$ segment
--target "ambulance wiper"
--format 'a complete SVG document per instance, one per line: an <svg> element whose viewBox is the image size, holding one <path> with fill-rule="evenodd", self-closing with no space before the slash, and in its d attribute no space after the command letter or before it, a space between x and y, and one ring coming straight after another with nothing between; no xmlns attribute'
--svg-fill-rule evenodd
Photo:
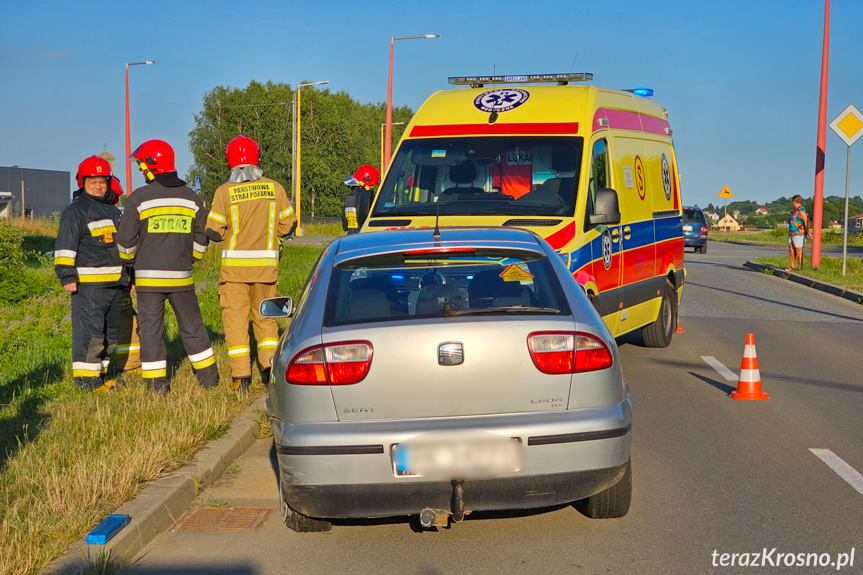
<svg viewBox="0 0 863 575"><path fill-rule="evenodd" d="M547 314L556 315L562 313L558 310L553 308L517 305L505 306L495 306L486 308L458 309L454 308L451 304L447 303L443 309L443 315L449 317L466 315L489 314L531 313L532 314Z"/></svg>

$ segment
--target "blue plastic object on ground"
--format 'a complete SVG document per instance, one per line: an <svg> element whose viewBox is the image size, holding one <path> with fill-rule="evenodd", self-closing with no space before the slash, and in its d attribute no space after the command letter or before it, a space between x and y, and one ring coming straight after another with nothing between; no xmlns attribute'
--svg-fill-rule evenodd
<svg viewBox="0 0 863 575"><path fill-rule="evenodd" d="M86 540L87 544L104 545L109 541L123 528L130 523L130 515L110 515L87 535Z"/></svg>

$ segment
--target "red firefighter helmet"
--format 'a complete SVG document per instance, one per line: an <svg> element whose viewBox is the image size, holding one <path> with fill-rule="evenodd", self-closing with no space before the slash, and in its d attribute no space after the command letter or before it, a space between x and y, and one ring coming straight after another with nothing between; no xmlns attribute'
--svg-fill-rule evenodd
<svg viewBox="0 0 863 575"><path fill-rule="evenodd" d="M251 165L260 166L260 159L259 146L253 139L240 135L230 142L226 149L226 157L230 170L236 166L241 165Z"/></svg>
<svg viewBox="0 0 863 575"><path fill-rule="evenodd" d="M111 192L110 196L110 200L113 204L117 204L120 197L124 194L119 178L112 176L109 187Z"/></svg>
<svg viewBox="0 0 863 575"><path fill-rule="evenodd" d="M76 177L76 181L79 188L84 188L84 179L89 176L108 178L112 176L110 164L104 159L94 155L83 160L79 165Z"/></svg>
<svg viewBox="0 0 863 575"><path fill-rule="evenodd" d="M135 161L147 180L151 182L154 178L154 174L157 174L176 171L174 151L168 143L160 140L150 140L143 143L130 155L130 159Z"/></svg>
<svg viewBox="0 0 863 575"><path fill-rule="evenodd" d="M368 189L379 184L380 182L380 172L373 166L368 164L364 164L357 169L353 176L344 180L343 183L349 186L361 186Z"/></svg>

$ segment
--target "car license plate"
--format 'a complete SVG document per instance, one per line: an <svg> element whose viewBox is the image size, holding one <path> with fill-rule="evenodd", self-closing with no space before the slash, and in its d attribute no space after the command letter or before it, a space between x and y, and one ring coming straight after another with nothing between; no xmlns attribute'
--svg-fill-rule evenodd
<svg viewBox="0 0 863 575"><path fill-rule="evenodd" d="M393 470L396 476L414 476L444 479L475 479L495 477L503 474L515 472L521 468L522 446L519 440L489 433L478 436L461 438L429 438L422 436L403 443L394 445L392 451Z"/></svg>
<svg viewBox="0 0 863 575"><path fill-rule="evenodd" d="M683 231L692 231L692 225L683 225Z"/></svg>

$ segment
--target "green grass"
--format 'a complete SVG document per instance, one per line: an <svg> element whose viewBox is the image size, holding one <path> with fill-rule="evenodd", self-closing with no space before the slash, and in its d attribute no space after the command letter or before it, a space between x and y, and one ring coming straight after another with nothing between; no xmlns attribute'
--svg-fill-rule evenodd
<svg viewBox="0 0 863 575"><path fill-rule="evenodd" d="M788 245L788 231L783 229L774 229L767 231L754 232L748 231L726 232L711 230L708 238L713 241L726 242L731 241L744 243ZM829 246L843 246L843 234L835 230L822 230L822 245ZM863 233L848 234L848 246L863 246Z"/></svg>
<svg viewBox="0 0 863 575"><path fill-rule="evenodd" d="M80 392L71 381L71 331L68 296L54 279L49 290L17 303L0 307L0 573L14 575L36 573L150 481L188 462L201 446L224 433L233 417L248 406L263 389L256 376L249 396L233 392L224 384L213 390L203 390L197 383L184 352L173 314L169 311L166 321L169 365L173 369L171 394L163 399L147 391L141 378L134 376L127 385L108 395ZM203 262L196 266L195 277L202 314L212 339L223 383L230 379L218 301L219 246L211 246ZM284 248L280 268L280 294L297 298L312 265L322 250L320 246L289 245ZM50 281L53 265L44 261L32 270ZM110 572L108 562L92 566L93 572Z"/></svg>
<svg viewBox="0 0 863 575"><path fill-rule="evenodd" d="M808 253L805 257L803 269L795 272L818 280L858 291L863 291L863 259L856 257L847 257L846 262L846 275L842 276L842 258L822 257L820 268L816 270L812 269ZM757 258L755 262L771 265L781 269L788 267L790 262L788 256L766 257Z"/></svg>
<svg viewBox="0 0 863 575"><path fill-rule="evenodd" d="M345 235L340 223L303 223L303 237L311 238L314 237L339 237Z"/></svg>

